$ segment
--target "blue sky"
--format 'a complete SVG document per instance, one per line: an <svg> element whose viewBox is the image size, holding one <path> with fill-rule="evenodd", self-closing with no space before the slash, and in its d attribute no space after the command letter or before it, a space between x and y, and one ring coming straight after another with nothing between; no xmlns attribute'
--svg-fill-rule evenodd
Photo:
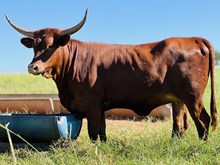
<svg viewBox="0 0 220 165"><path fill-rule="evenodd" d="M110 43L135 44L158 41L168 37L181 36L187 37L196 36L207 38L213 45L216 51L220 51L220 0L186 0L182 1L172 0L138 0L134 1L122 0L113 0L109 1L93 0L90 1L86 0L81 1L69 0L56 1L52 0L39 0L35 1L21 0L17 1L13 0L0 0L0 30L1 42L0 47L1 51L0 56L0 73L11 72L27 73L27 65L31 62L33 55L32 49L28 49L20 44L20 40L23 36L11 28L5 18L6 13L15 24L30 30L36 30L48 27L65 29L77 24L83 18L86 8L88 8L88 14L87 21L82 29L70 37L83 41L90 41Z"/></svg>

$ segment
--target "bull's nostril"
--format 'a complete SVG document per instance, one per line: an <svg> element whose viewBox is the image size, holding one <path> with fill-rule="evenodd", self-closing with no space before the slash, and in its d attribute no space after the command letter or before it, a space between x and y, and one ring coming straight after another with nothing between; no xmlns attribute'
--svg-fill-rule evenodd
<svg viewBox="0 0 220 165"><path fill-rule="evenodd" d="M28 67L28 72L31 74L37 75L40 74L39 69L40 68L36 65L34 65L30 64Z"/></svg>
<svg viewBox="0 0 220 165"><path fill-rule="evenodd" d="M38 70L38 67L37 66L33 66L33 70L36 71Z"/></svg>

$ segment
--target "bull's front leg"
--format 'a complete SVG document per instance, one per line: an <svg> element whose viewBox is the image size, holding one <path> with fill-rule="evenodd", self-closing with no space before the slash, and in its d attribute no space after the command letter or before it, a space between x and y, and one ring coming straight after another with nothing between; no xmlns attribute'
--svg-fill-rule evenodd
<svg viewBox="0 0 220 165"><path fill-rule="evenodd" d="M99 135L101 143L102 142L106 142L107 139L106 134L106 126L105 117L105 113L103 110L101 113L100 124Z"/></svg>
<svg viewBox="0 0 220 165"><path fill-rule="evenodd" d="M87 112L87 117L88 131L89 137L91 141L91 142L95 142L97 141L100 130L100 124L101 114L101 110L98 110L93 108L88 111L90 112Z"/></svg>

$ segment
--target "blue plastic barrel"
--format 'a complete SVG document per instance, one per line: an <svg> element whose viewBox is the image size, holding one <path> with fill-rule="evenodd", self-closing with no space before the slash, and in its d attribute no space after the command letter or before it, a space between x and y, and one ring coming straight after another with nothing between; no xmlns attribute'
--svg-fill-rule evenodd
<svg viewBox="0 0 220 165"><path fill-rule="evenodd" d="M8 123L9 123L8 128L12 131L19 135L29 142L48 142L55 141L61 138L67 139L65 138L75 139L77 138L80 132L82 124L82 119L70 114L0 114L0 124L4 125L4 126ZM7 134L5 129L1 128L0 129L0 141L4 142L9 140L8 139ZM21 139L17 138L15 135L11 134L12 141L15 142L21 142Z"/></svg>

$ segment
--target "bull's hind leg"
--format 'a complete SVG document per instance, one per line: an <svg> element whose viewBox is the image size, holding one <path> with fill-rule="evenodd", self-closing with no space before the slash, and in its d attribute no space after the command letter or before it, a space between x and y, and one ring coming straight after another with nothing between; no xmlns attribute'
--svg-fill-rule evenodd
<svg viewBox="0 0 220 165"><path fill-rule="evenodd" d="M197 129L200 140L201 139L207 140L208 138L208 133L210 122L210 117L206 111L204 106L203 101L199 101L198 103L191 103L191 104L187 106L189 110L189 112L192 118L193 119Z"/></svg>
<svg viewBox="0 0 220 165"><path fill-rule="evenodd" d="M183 117L184 127L185 131L188 129L189 125L189 113L187 108L184 104L184 113Z"/></svg>
<svg viewBox="0 0 220 165"><path fill-rule="evenodd" d="M176 136L181 138L183 135L183 134L188 127L189 126L188 121L188 111L184 104L181 102L174 102L176 103L172 103L173 115L173 124L172 137Z"/></svg>

